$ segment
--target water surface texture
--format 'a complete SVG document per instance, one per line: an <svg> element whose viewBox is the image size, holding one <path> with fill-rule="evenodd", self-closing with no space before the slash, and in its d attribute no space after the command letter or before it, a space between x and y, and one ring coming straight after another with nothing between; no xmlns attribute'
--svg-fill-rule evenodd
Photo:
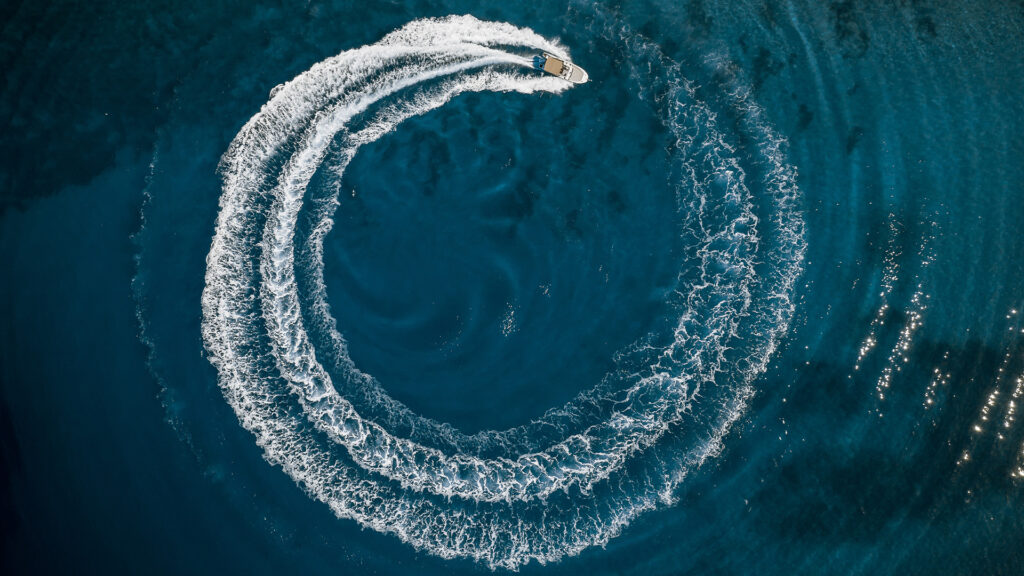
<svg viewBox="0 0 1024 576"><path fill-rule="evenodd" d="M638 3L357 2L282 4L14 3L3 9L0 246L8 259L2 283L3 566L9 573L618 574L1020 574L1024 559L1024 426L1024 275L1019 228L1024 222L1024 6L1017 2L658 2ZM578 87L530 68L540 50L562 55L587 68L591 81Z"/></svg>

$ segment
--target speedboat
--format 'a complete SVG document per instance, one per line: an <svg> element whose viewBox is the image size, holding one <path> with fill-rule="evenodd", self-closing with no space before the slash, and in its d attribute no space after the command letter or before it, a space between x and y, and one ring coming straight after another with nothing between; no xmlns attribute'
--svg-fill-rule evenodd
<svg viewBox="0 0 1024 576"><path fill-rule="evenodd" d="M577 65L567 60L545 52L540 55L534 57L533 62L534 67L547 73L561 78L575 84L581 84L586 83L589 79L587 72Z"/></svg>

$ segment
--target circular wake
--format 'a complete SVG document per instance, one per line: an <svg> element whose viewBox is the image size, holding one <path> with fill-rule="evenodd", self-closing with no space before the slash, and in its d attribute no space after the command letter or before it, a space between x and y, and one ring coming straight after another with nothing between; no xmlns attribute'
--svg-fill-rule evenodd
<svg viewBox="0 0 1024 576"><path fill-rule="evenodd" d="M204 340L224 394L243 425L255 435L266 456L336 513L443 557L472 557L492 567L516 568L534 559L544 563L608 541L641 512L668 501L687 472L721 450L721 439L743 410L754 378L763 371L790 319L792 285L800 272L805 242L794 169L785 163L784 141L774 134L741 87L725 96L758 154L745 165L719 128L717 119L671 61L621 27L615 28L639 96L649 101L674 139L670 146L683 257L669 305L675 316L617 356L615 369L581 396L522 427L469 435L411 412L353 363L328 305L323 280L323 239L331 228L337 197L308 206L306 188L329 156L335 183L362 145L375 141L407 119L436 109L464 92L561 93L570 83L530 71L529 55L539 49L568 56L567 49L528 30L465 16L415 21L379 41L323 61L273 92L270 101L243 127L222 159L223 189L202 299ZM305 209L313 212L308 238L297 240L299 215ZM764 194L751 194L747 173L755 174ZM336 387L332 374L346 382Z"/></svg>

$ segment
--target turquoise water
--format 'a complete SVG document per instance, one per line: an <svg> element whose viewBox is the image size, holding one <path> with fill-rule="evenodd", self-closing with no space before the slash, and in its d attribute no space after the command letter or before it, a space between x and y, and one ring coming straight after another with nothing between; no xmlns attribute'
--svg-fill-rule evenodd
<svg viewBox="0 0 1024 576"><path fill-rule="evenodd" d="M1024 398L1024 270L1018 257L1021 179L1024 6L1017 4L861 3L571 3L567 6L400 2L281 5L12 5L4 10L3 207L0 243L6 256L2 376L4 564L8 572L484 574L509 571L574 574L1019 573L1024 443L1019 411ZM574 87L528 68L538 48L568 56L588 70L592 82Z"/></svg>

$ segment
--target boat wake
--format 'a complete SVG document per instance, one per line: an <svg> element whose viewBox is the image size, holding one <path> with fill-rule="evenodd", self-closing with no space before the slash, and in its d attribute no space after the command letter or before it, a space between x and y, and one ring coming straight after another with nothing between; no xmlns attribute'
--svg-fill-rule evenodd
<svg viewBox="0 0 1024 576"><path fill-rule="evenodd" d="M269 101L240 131L221 160L223 186L215 232L209 252L202 303L204 342L226 400L270 460L337 515L399 538L438 557L470 557L494 568L515 569L535 559L543 564L609 541L642 512L670 502L685 474L721 451L723 437L741 414L791 317L793 284L801 272L805 241L794 170L785 160L785 141L775 134L740 84L725 97L757 153L740 154L674 62L606 16L593 19L594 32L620 42L639 97L649 101L674 139L671 150L683 258L669 303L674 318L619 354L614 371L574 400L521 427L469 434L412 412L355 365L327 302L323 271L323 244L338 206L337 194L310 203L306 187L329 164L335 184L361 147L376 140L410 118L438 108L464 92L561 93L573 86L562 79L536 74L527 54L539 50L568 55L567 48L525 29L464 16L414 21L376 43L331 57L274 90ZM312 225L297 225L304 212ZM751 193L750 178L762 193Z"/></svg>

